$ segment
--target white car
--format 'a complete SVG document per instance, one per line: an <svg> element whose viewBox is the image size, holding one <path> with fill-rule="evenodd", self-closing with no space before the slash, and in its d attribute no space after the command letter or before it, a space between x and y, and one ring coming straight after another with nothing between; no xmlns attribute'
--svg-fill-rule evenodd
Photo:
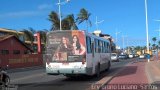
<svg viewBox="0 0 160 90"><path fill-rule="evenodd" d="M133 58L135 56L133 54L129 54L129 58Z"/></svg>
<svg viewBox="0 0 160 90"><path fill-rule="evenodd" d="M139 57L140 59L144 59L145 57L145 55L140 55Z"/></svg>
<svg viewBox="0 0 160 90"><path fill-rule="evenodd" d="M117 53L112 53L111 56L111 60L114 61L119 61Z"/></svg>

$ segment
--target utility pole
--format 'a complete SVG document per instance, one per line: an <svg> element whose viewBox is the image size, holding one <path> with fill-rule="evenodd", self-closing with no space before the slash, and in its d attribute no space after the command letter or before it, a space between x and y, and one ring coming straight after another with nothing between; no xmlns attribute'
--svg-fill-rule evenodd
<svg viewBox="0 0 160 90"><path fill-rule="evenodd" d="M124 37L128 37L123 35L122 34L122 38L123 46L123 53L124 51Z"/></svg>
<svg viewBox="0 0 160 90"><path fill-rule="evenodd" d="M148 20L147 7L147 0L145 0L145 10L146 22L146 42L147 40L146 44L147 48L147 52L149 55L149 44L148 31ZM150 59L148 57L148 62L150 62Z"/></svg>
<svg viewBox="0 0 160 90"><path fill-rule="evenodd" d="M121 32L117 32L117 29L115 34L116 36L116 45L118 41L117 39L117 35Z"/></svg>
<svg viewBox="0 0 160 90"><path fill-rule="evenodd" d="M61 0L59 0L59 2L57 4L59 8L59 12L60 24L60 32L62 30L62 26L61 19L62 18L61 15L61 5L65 5L64 4L69 2L71 0L66 0L65 2L61 2Z"/></svg>
<svg viewBox="0 0 160 90"><path fill-rule="evenodd" d="M96 23L96 28L98 31L98 24L103 22L105 20L98 21L97 17L96 15L96 20L95 25Z"/></svg>

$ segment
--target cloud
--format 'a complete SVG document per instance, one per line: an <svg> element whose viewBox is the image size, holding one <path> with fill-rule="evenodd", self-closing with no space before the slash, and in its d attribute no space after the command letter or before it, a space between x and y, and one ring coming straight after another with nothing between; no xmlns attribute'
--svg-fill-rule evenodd
<svg viewBox="0 0 160 90"><path fill-rule="evenodd" d="M52 6L54 5L48 4L42 4L38 6L36 10L30 11L21 11L13 12L1 13L0 15L0 19L11 18L17 18L24 17L37 16L41 14L45 14L43 13L47 10L48 10L54 7ZM45 11L44 11L44 10L45 10Z"/></svg>
<svg viewBox="0 0 160 90"><path fill-rule="evenodd" d="M49 4L41 4L43 5L39 5L38 8L40 10L44 10L53 8L53 5Z"/></svg>
<svg viewBox="0 0 160 90"><path fill-rule="evenodd" d="M40 12L38 11L20 11L18 12L12 12L1 14L0 13L0 18L14 18L21 17L25 17L28 16L26 17L31 16L35 16L40 14Z"/></svg>

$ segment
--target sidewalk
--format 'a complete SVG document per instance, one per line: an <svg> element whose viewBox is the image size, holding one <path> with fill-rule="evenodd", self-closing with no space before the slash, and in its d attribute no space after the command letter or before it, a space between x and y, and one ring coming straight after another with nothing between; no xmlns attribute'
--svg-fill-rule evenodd
<svg viewBox="0 0 160 90"><path fill-rule="evenodd" d="M145 66L146 62L142 61L144 62L133 62L129 64L126 66L125 67L125 68L112 79L110 83L109 81L109 84L148 84L148 81L147 76L145 72Z"/></svg>
<svg viewBox="0 0 160 90"><path fill-rule="evenodd" d="M149 62L148 63L146 59L145 59L135 62L134 61L125 66L123 70L114 76L112 80L101 88L101 90L160 90L160 59L159 61L155 60L153 60L153 59Z"/></svg>
<svg viewBox="0 0 160 90"><path fill-rule="evenodd" d="M160 60L152 60L146 64L146 71L149 82L149 83L154 84L159 84L160 87Z"/></svg>

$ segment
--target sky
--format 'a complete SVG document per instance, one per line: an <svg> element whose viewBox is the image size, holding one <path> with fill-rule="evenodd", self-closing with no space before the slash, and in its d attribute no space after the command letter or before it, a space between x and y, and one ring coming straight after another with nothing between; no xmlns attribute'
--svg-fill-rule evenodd
<svg viewBox="0 0 160 90"><path fill-rule="evenodd" d="M74 14L76 18L81 8L85 8L87 11L91 13L90 19L92 23L92 26L86 31L91 32L92 32L97 29L96 28L95 21L96 23L96 15L98 19L98 21L104 20L103 22L98 24L99 29L103 32L101 33L110 34L115 40L116 38L116 34L115 36L116 31L120 32L117 36L117 44L122 47L123 45L123 40L122 36L124 36L124 42L125 46L123 47L129 46L146 45L146 36L145 15L145 0L70 0L70 2L63 5L61 7L62 18L68 15L69 14ZM31 27L32 28L36 30L41 30L45 29L50 30L51 26L51 22L48 20L48 16L51 11L56 11L58 14L58 8L57 4L58 0L0 0L0 28L4 28L13 29L19 31L23 29L27 29ZM148 10L148 14L149 36L151 43L153 43L151 39L155 37L160 40L158 37L159 35L158 31L160 27L160 22L154 20L160 20L160 0L147 0ZM82 30L87 30L86 23L81 23L83 24L78 25L79 29ZM63 2L66 0L60 0Z"/></svg>

